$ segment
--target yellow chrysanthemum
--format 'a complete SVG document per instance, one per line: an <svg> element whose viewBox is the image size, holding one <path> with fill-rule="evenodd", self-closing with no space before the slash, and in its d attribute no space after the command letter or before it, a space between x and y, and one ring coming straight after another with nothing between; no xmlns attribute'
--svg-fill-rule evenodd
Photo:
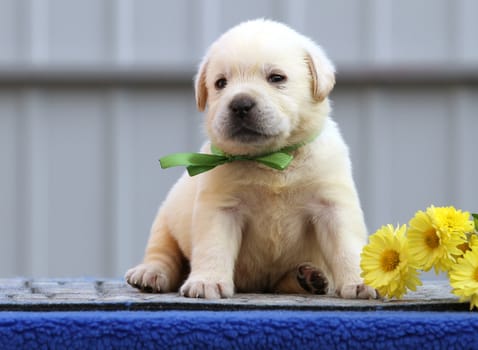
<svg viewBox="0 0 478 350"><path fill-rule="evenodd" d="M472 233L468 235L467 236L467 241L457 246L462 252L463 253L458 256L455 256L456 259L464 257L463 256L463 254L472 249L475 245L477 247L474 249L478 249L478 237L476 233Z"/></svg>
<svg viewBox="0 0 478 350"><path fill-rule="evenodd" d="M474 234L471 234L468 240L469 247L470 251L471 249L475 249L478 250L478 235L476 233L472 233Z"/></svg>
<svg viewBox="0 0 478 350"><path fill-rule="evenodd" d="M478 307L478 250L475 244L470 251L469 249L464 255L463 258L458 259L458 262L452 266L449 274L450 278L450 283L453 288L453 293L458 296L459 296L461 301L470 301L470 310L474 307Z"/></svg>
<svg viewBox="0 0 478 350"><path fill-rule="evenodd" d="M443 231L447 231L451 234L454 233L463 235L467 233L473 232L474 228L474 224L472 220L470 220L470 212L463 212L460 210L456 210L453 206L447 207L436 207L432 206L427 209L427 214L429 211L434 213L431 216L434 220L438 228Z"/></svg>
<svg viewBox="0 0 478 350"><path fill-rule="evenodd" d="M407 240L405 236L406 229L405 225L395 228L391 224L383 227L369 237L369 244L364 247L361 256L361 264L362 274L365 284L377 289L382 296L395 297L399 299L406 293L407 289L416 290L416 285L421 285L415 265L410 259Z"/></svg>
<svg viewBox="0 0 478 350"><path fill-rule="evenodd" d="M456 261L455 257L462 255L462 251L457 247L466 242L466 233L471 232L473 228L473 223L469 219L469 213L458 211L452 207L441 207L437 208L431 205L426 212L420 211L411 219L409 225L408 236L410 247L410 254L416 257L418 264L417 268L427 271L433 266L437 274L441 271L448 271L453 263Z"/></svg>

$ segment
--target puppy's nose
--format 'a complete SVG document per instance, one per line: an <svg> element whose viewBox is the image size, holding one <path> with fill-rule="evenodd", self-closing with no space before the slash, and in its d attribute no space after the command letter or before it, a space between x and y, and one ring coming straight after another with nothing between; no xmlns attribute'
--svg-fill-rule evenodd
<svg viewBox="0 0 478 350"><path fill-rule="evenodd" d="M253 98L247 95L242 94L234 97L229 106L229 108L236 117L243 118L248 115L250 111L255 105L256 104Z"/></svg>

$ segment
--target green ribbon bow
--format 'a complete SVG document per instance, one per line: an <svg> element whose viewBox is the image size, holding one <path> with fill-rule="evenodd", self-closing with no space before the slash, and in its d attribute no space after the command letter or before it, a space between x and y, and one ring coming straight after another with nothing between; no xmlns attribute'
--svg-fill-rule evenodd
<svg viewBox="0 0 478 350"><path fill-rule="evenodd" d="M211 149L212 154L198 153L179 153L173 154L160 158L160 164L162 169L178 166L186 166L189 176L194 176L210 170L220 165L238 160L255 161L278 170L283 170L287 168L292 161L293 157L290 153L315 139L319 135L315 135L301 143L296 144L267 154L255 156L241 155L227 155L212 144Z"/></svg>

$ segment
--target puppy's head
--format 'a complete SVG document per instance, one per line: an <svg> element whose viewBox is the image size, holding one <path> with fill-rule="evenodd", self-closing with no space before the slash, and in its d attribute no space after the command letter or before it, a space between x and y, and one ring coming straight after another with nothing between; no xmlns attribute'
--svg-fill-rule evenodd
<svg viewBox="0 0 478 350"><path fill-rule="evenodd" d="M202 111L207 108L206 129L211 142L228 154L259 154L276 150L303 141L319 131L329 111L328 95L335 83L334 67L319 47L309 39L280 23L261 19L242 23L228 31L212 44L200 65L195 84L197 107Z"/></svg>

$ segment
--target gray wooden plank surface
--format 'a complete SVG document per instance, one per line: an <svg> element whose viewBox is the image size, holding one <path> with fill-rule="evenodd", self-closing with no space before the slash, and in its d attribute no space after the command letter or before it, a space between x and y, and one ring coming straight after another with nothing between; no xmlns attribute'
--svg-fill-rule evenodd
<svg viewBox="0 0 478 350"><path fill-rule="evenodd" d="M394 310L453 311L463 311L468 310L468 303L459 303L457 298L451 294L449 285L444 281L427 281L416 291L408 294L401 300L346 300L333 296L302 295L258 294L237 294L229 299L209 300L185 298L175 293L155 294L139 292L118 279L18 279L0 279L0 311L79 311L102 310L258 310L285 310L346 311Z"/></svg>

